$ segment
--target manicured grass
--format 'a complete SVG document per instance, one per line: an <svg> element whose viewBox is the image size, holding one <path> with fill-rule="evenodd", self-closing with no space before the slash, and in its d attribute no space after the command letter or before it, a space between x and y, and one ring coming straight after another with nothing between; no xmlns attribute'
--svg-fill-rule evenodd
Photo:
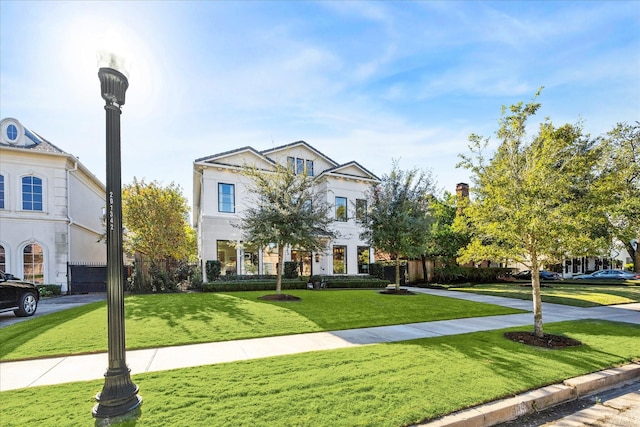
<svg viewBox="0 0 640 427"><path fill-rule="evenodd" d="M310 353L137 375L133 377L143 399L142 414L136 423L130 422L124 426L293 426L404 426L481 403L560 381L564 379L637 360L640 356L640 326L600 321L577 321L546 325L545 332L566 334L583 342L583 346L551 351L512 342L502 337L502 330ZM91 412L93 397L102 387L102 380L11 391L0 393L0 417L3 427L28 425L51 426L69 426L92 425Z"/></svg>
<svg viewBox="0 0 640 427"><path fill-rule="evenodd" d="M128 296L125 301L127 348L133 349L291 334L310 332L439 320L454 318L516 313L520 311L497 306L426 295L401 296L383 295L371 290L311 291L286 291L300 297L303 301L274 303L261 301L257 298L270 292L165 294ZM0 329L0 360L6 360L107 351L107 309L104 301L29 320Z"/></svg>
<svg viewBox="0 0 640 427"><path fill-rule="evenodd" d="M636 285L614 284L603 285L576 283L545 282L541 289L542 301L547 302L582 307L589 307L640 302L640 286ZM453 290L528 300L532 299L531 287L523 283L503 283L501 284L483 284L470 287L450 288Z"/></svg>

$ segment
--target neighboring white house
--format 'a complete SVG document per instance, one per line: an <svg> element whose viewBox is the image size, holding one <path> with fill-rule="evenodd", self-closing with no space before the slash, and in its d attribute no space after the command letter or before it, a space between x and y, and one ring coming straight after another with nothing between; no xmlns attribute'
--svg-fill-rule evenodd
<svg viewBox="0 0 640 427"><path fill-rule="evenodd" d="M204 271L207 260L219 260L223 266L223 274L276 274L277 247L256 248L242 242L242 230L233 226L238 223L247 207L254 203L255 194L249 194L247 188L248 180L242 172L244 167L249 166L272 171L276 163L293 168L298 173L306 173L323 179L318 190L327 194L327 202L334 206L335 224L334 228L341 236L328 243L326 250L321 253L312 253L302 248L285 248L285 261L295 261L302 264L301 275L368 274L368 266L374 259L373 249L359 237L360 229L355 220L356 211L366 211L366 193L379 178L354 161L340 165L302 140L294 143L260 152L250 147L246 147L197 159L193 166L193 217L197 235L199 260Z"/></svg>
<svg viewBox="0 0 640 427"><path fill-rule="evenodd" d="M0 270L38 283L61 285L63 293L67 291L67 263L106 263L106 245L98 240L104 230L102 223L103 208L105 204L105 187L93 174L74 157L25 127L17 119L5 118L0 123Z"/></svg>

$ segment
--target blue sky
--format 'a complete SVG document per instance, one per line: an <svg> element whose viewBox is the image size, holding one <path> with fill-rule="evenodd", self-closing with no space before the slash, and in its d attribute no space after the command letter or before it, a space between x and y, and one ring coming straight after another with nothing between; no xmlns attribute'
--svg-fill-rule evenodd
<svg viewBox="0 0 640 427"><path fill-rule="evenodd" d="M539 120L549 117L557 125L582 120L585 130L595 136L608 131L618 122L640 120L640 1L614 1L386 2L378 1L264 2L152 1L106 2L16 2L0 1L0 116L13 118L75 156L104 181L104 113L97 75L96 52L99 47L112 48L132 61L130 84L122 117L122 182L129 183L134 177L180 184L189 200L192 195L192 166L194 159L249 145L260 151L303 139L340 164L355 160L379 176L390 171L392 159L399 159L400 168L431 168L440 188L453 191L457 182L469 181L468 171L455 168L472 132L491 138L497 129L501 106L529 100L541 85Z"/></svg>

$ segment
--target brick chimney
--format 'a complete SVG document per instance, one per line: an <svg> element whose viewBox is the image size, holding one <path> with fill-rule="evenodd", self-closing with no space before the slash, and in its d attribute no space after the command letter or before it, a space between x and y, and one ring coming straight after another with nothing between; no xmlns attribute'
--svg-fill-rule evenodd
<svg viewBox="0 0 640 427"><path fill-rule="evenodd" d="M456 195L460 198L468 198L469 196L469 185L466 183L458 183L456 186Z"/></svg>
<svg viewBox="0 0 640 427"><path fill-rule="evenodd" d="M465 206L469 198L469 185L466 183L458 183L456 186L456 192L457 206L458 204L457 210L457 214L461 214L464 206Z"/></svg>

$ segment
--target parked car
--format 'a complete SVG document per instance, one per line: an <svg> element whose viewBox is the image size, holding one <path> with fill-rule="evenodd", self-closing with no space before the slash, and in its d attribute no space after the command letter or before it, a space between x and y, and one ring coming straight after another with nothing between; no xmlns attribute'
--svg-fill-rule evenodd
<svg viewBox="0 0 640 427"><path fill-rule="evenodd" d="M558 273L550 272L543 270L539 271L539 276L541 280L559 280L560 276ZM516 279L527 280L531 280L531 270L526 270L518 273L513 276Z"/></svg>
<svg viewBox="0 0 640 427"><path fill-rule="evenodd" d="M16 316L23 317L32 316L36 311L40 296L37 286L33 283L21 280L16 278L12 275L0 271L0 312L13 311Z"/></svg>
<svg viewBox="0 0 640 427"><path fill-rule="evenodd" d="M606 280L629 280L640 279L640 274L616 269L608 269L594 272L590 274L585 274L572 277L574 279L583 280L581 279Z"/></svg>

